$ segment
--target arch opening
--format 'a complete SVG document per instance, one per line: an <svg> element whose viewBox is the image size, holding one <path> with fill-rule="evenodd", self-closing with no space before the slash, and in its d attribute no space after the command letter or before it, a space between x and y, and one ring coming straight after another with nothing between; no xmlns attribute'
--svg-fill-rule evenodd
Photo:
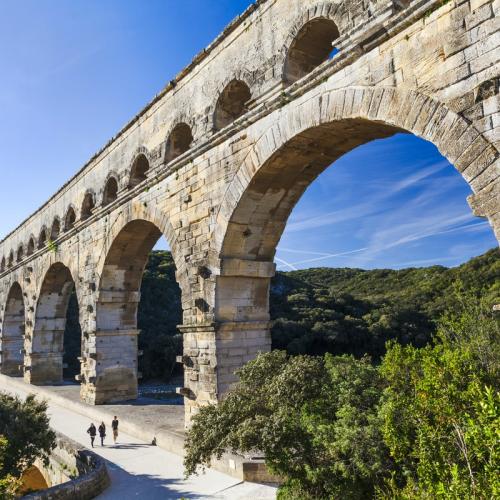
<svg viewBox="0 0 500 500"><path fill-rule="evenodd" d="M118 183L115 177L110 177L108 180L104 189L102 206L106 206L118 198Z"/></svg>
<svg viewBox="0 0 500 500"><path fill-rule="evenodd" d="M29 240L27 248L27 255L29 256L33 254L35 250L35 241L33 237L32 236Z"/></svg>
<svg viewBox="0 0 500 500"><path fill-rule="evenodd" d="M47 240L47 230L44 228L43 228L40 234L38 242L38 249L42 249L46 244Z"/></svg>
<svg viewBox="0 0 500 500"><path fill-rule="evenodd" d="M23 260L24 256L24 249L23 245L21 245L18 247L17 254L17 262L21 262Z"/></svg>
<svg viewBox="0 0 500 500"><path fill-rule="evenodd" d="M147 179L147 173L150 169L150 165L147 157L143 154L139 154L136 159L135 159L131 168L129 184L129 188L133 188Z"/></svg>
<svg viewBox="0 0 500 500"><path fill-rule="evenodd" d="M0 271L3 272L5 271L6 267L6 260L4 256L1 261L0 267Z"/></svg>
<svg viewBox="0 0 500 500"><path fill-rule="evenodd" d="M74 225L76 221L76 215L74 210L73 207L69 207L69 208L66 214L64 228L65 231L69 231L69 230L73 229Z"/></svg>
<svg viewBox="0 0 500 500"><path fill-rule="evenodd" d="M16 282L11 287L6 302L2 329L1 333L0 364L1 373L12 376L22 376L23 358L22 350L24 341L25 327L25 308L22 290L20 284Z"/></svg>
<svg viewBox="0 0 500 500"><path fill-rule="evenodd" d="M51 229L50 240L54 241L59 237L60 233L61 226L59 218L56 217L53 222Z"/></svg>
<svg viewBox="0 0 500 500"><path fill-rule="evenodd" d="M14 264L14 253L12 250L9 255L8 262L8 266L9 268L13 266Z"/></svg>
<svg viewBox="0 0 500 500"><path fill-rule="evenodd" d="M48 489L51 485L40 469L37 466L33 465L24 471L20 479L21 485L19 492L22 495L26 495L38 491Z"/></svg>
<svg viewBox="0 0 500 500"><path fill-rule="evenodd" d="M64 355L64 333L66 329L68 311L68 307L75 285L73 278L69 269L63 263L56 263L50 267L45 276L40 292L36 308L31 352L29 356L29 369L26 373L26 377L30 383L38 385L59 384L63 381Z"/></svg>
<svg viewBox="0 0 500 500"><path fill-rule="evenodd" d="M85 196L82 204L81 213L81 220L83 221L88 219L92 214L92 212L95 206L95 198L93 193L92 192L88 192Z"/></svg>
<svg viewBox="0 0 500 500"><path fill-rule="evenodd" d="M303 130L292 137L268 158L252 175L246 170L241 171L251 180L245 184L241 177L240 183L246 186L232 208L228 212L226 230L222 241L221 256L221 268L232 266L235 261L260 272L243 273L235 276L228 272L218 278L215 300L215 321L219 324L261 324L259 331L252 333L253 338L259 338L260 345L254 347L253 355L271 349L271 331L268 321L279 318L270 314L270 288L277 248L293 209L306 191L322 172L353 150L377 139L390 141L393 136L410 137L407 131L387 123L358 118L352 118L329 122ZM344 329L323 342L320 337L330 330L318 324L311 324L306 343L300 336L301 330L284 316L281 328L276 334L283 337L280 342L275 342L275 322L273 328L273 345L283 348L297 336L292 353L322 354L327 349L335 354L348 354L363 355L363 349L368 348L360 340L362 335L355 341L350 341ZM430 339L432 321L416 313L405 325L409 327L401 337L404 341L422 345ZM368 353L375 359L384 353L385 340L378 343L370 337L370 333L364 332L364 340L371 342ZM237 354L217 359L218 366L234 373L234 368L237 364ZM328 299L328 294L316 303L317 311L326 308L325 303ZM233 374L220 389L223 394L236 378ZM344 217L344 211L329 212L330 219ZM313 247L311 261L316 262L321 249ZM234 290L245 290L245 296L235 300ZM307 305L308 298L297 295L293 300ZM428 174L419 176L412 172L408 179L425 179ZM356 228L346 224L346 234L356 233ZM397 184L396 192L409 183L404 179ZM286 245L293 256L297 253L297 248ZM333 313L329 323L334 324L338 319ZM355 319L361 323L366 319L361 315ZM343 315L354 314L347 308ZM410 243L415 237L411 234L407 238ZM418 198L419 208L425 198ZM410 152L408 162L414 162ZM310 224L320 223L315 218ZM441 157L444 163L449 166L449 162ZM457 177L461 183L460 174L456 172Z"/></svg>
<svg viewBox="0 0 500 500"><path fill-rule="evenodd" d="M179 123L173 129L168 139L166 147L166 161L167 163L189 150L193 139L191 128L185 123Z"/></svg>
<svg viewBox="0 0 500 500"><path fill-rule="evenodd" d="M169 252L161 251L151 252L163 234L157 226L145 220L135 220L125 225L113 242L107 253L100 279L96 314L98 355L101 362L97 369L95 387L96 404L137 398L139 390L138 378L144 381L142 393L147 392L149 380L155 380L160 384L181 375L180 367L176 363L176 356L182 353L182 337L177 331L177 325L182 321L180 291L175 279L175 266ZM177 404L182 401L168 389L164 397ZM138 357L139 348L143 355Z"/></svg>
<svg viewBox="0 0 500 500"><path fill-rule="evenodd" d="M301 29L291 44L289 48L285 62L284 71L284 81L288 84L292 84L307 75L314 69L332 57L338 52L333 43L339 36L339 31L337 26L332 20L325 18L315 18L306 23Z"/></svg>
<svg viewBox="0 0 500 500"><path fill-rule="evenodd" d="M219 97L216 106L214 118L214 124L215 130L220 130L230 124L248 111L248 103L251 98L251 92L247 84L240 80L232 80L225 88Z"/></svg>

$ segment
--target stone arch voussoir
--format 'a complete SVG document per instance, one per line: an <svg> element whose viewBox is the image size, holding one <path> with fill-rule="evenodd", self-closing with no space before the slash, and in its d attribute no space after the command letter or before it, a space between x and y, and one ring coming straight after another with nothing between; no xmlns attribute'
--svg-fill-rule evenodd
<svg viewBox="0 0 500 500"><path fill-rule="evenodd" d="M350 87L331 91L326 89L313 98L306 101L297 100L273 114L271 123L264 134L259 136L227 188L219 210L214 237L214 248L221 251L228 223L250 181L261 167L283 146L300 133L320 125L348 119L363 119L388 125L414 134L433 143L439 150L455 167L469 184L476 197L482 190L491 189L491 183L498 184L499 172L499 150L479 132L472 124L440 102L417 91L400 89L393 87ZM494 226L493 214L480 214L488 217ZM500 228L494 228L498 239Z"/></svg>
<svg viewBox="0 0 500 500"><path fill-rule="evenodd" d="M107 256L114 242L122 230L131 222L139 220L143 220L154 224L161 232L169 244L176 267L178 276L186 275L186 279L179 279L179 285L183 293L189 293L189 283L187 279L187 274L185 261L178 247L175 231L168 218L164 213L157 209L143 206L145 204L138 202L132 202L126 210L122 210L112 221L109 229L104 240L104 244L95 265L96 282L99 282L103 272Z"/></svg>

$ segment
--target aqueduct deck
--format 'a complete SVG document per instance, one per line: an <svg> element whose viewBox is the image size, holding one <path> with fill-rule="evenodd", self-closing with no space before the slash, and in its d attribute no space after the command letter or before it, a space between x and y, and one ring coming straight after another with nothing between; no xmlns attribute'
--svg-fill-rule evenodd
<svg viewBox="0 0 500 500"><path fill-rule="evenodd" d="M83 335L80 379L82 400L95 404L137 396L137 311L143 270L150 250L162 234L167 238L177 267L177 279L182 292L186 412L187 421L200 404L217 401L235 379L234 370L270 346L268 299L275 250L291 210L309 184L336 159L360 144L405 131L431 141L462 175L473 190L469 202L474 213L489 220L498 240L500 236L499 163L500 131L500 0L260 0L239 17L43 206L0 242L1 373L21 375L32 384L54 384L62 379L63 339L69 295L75 286Z"/></svg>

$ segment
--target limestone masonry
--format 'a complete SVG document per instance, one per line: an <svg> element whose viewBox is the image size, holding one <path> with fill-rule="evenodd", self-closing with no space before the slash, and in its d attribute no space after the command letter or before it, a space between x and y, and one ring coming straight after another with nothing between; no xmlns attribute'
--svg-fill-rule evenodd
<svg viewBox="0 0 500 500"><path fill-rule="evenodd" d="M81 364L81 399L94 404L137 397L137 313L142 275L149 252L162 234L168 240L176 263L177 277L182 292L185 384L186 423L201 405L219 400L235 380L234 371L260 352L270 350L268 298L275 250L291 210L309 184L336 159L362 143L406 131L432 142L463 176L473 192L468 201L475 215L488 219L498 239L500 235L499 149L500 145L500 0L260 0L239 17L45 204L0 243L1 373L22 376L33 384L57 383L62 380L63 336L69 293L76 286L83 337ZM331 58L332 47L339 51Z"/></svg>

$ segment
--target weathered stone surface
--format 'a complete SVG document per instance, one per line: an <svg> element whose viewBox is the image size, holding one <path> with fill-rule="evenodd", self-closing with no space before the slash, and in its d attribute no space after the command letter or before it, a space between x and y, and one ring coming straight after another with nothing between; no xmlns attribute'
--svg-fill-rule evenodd
<svg viewBox="0 0 500 500"><path fill-rule="evenodd" d="M57 433L56 447L50 454L48 467L38 458L35 464L42 474L50 488L23 496L23 498L31 500L52 500L56 499L67 500L79 499L84 500L89 500L94 498L104 491L110 484L110 479L105 462L100 456L84 448L77 443L61 433Z"/></svg>
<svg viewBox="0 0 500 500"><path fill-rule="evenodd" d="M499 237L498 179L500 134L498 0L453 0L442 6L440 0L340 0L260 0L239 17L138 115L45 204L0 243L1 372L16 374L21 366L26 380L38 384L58 382L62 373L62 335L69 292L76 286L83 337L81 364L81 398L93 404L136 396L137 388L137 310L141 280L148 253L162 234L169 242L177 268L176 274L182 293L185 383L187 421L202 404L219 400L235 380L234 370L261 351L270 350L268 298L275 250L290 213L305 190L326 167L347 152L368 141L406 130L434 143L462 174L475 193L471 201L475 214L487 217ZM341 51L328 60L332 45Z"/></svg>

